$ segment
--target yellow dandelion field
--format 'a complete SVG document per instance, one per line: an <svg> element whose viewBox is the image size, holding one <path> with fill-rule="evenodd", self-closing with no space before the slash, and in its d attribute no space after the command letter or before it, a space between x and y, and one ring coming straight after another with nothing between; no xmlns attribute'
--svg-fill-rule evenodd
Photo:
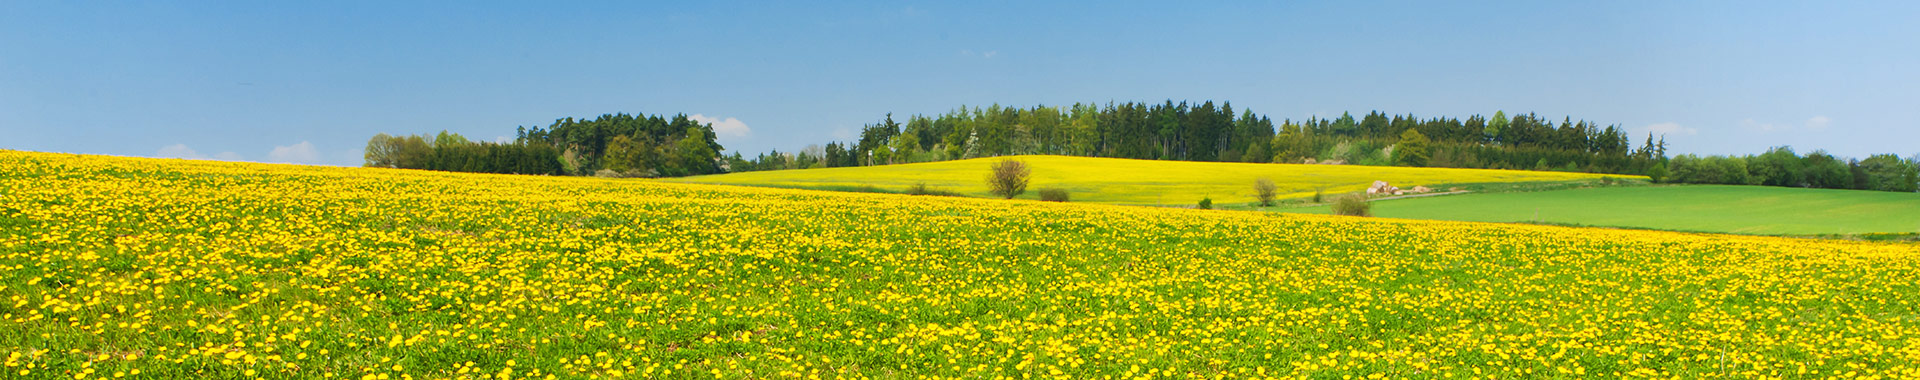
<svg viewBox="0 0 1920 380"><path fill-rule="evenodd" d="M1518 225L1415 221L752 188L650 181L491 175L108 157L0 151L0 349L6 378L536 379L691 378L1910 378L1920 376L1920 245L1877 243Z"/></svg>

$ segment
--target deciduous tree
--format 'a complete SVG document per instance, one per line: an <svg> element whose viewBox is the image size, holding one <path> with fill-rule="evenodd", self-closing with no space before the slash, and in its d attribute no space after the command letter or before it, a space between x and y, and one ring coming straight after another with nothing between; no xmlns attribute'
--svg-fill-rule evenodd
<svg viewBox="0 0 1920 380"><path fill-rule="evenodd" d="M992 164L990 173L987 178L989 189L992 194L1009 199L1024 193L1027 187L1031 170L1025 162L1011 159L1002 159Z"/></svg>
<svg viewBox="0 0 1920 380"><path fill-rule="evenodd" d="M1420 133L1415 129L1407 129L1401 136L1399 143L1393 149L1395 165L1417 167L1426 166L1431 156L1428 147L1430 143L1427 137Z"/></svg>

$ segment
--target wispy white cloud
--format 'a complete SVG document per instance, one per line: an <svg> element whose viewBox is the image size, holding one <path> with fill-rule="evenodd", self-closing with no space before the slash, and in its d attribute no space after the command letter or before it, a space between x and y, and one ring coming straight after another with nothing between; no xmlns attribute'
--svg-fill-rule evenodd
<svg viewBox="0 0 1920 380"><path fill-rule="evenodd" d="M985 59L990 59L994 58L1000 54L997 50L980 52L976 53L975 51L968 49L963 49L959 51L962 56L971 57L979 56Z"/></svg>
<svg viewBox="0 0 1920 380"><path fill-rule="evenodd" d="M213 160L238 161L243 158L235 152L223 152L210 156L205 155L200 153L183 143L161 147L153 157L162 158L174 158L198 160Z"/></svg>
<svg viewBox="0 0 1920 380"><path fill-rule="evenodd" d="M1831 119L1825 116L1814 116L1805 122L1806 127L1813 130L1823 130L1829 127L1831 123Z"/></svg>
<svg viewBox="0 0 1920 380"><path fill-rule="evenodd" d="M1695 128L1686 127L1674 122L1663 122L1649 125L1642 128L1656 135L1697 135L1699 131Z"/></svg>
<svg viewBox="0 0 1920 380"><path fill-rule="evenodd" d="M174 158L204 160L208 158L182 143L170 145L160 148L154 157L161 158Z"/></svg>
<svg viewBox="0 0 1920 380"><path fill-rule="evenodd" d="M1759 122L1754 119L1749 118L1742 121L1738 124L1743 128L1761 132L1772 132L1786 128L1779 126L1770 123L1763 123Z"/></svg>
<svg viewBox="0 0 1920 380"><path fill-rule="evenodd" d="M286 163L311 164L319 163L320 155L315 146L306 140L296 144L285 146L277 146L269 152L267 158L269 162Z"/></svg>
<svg viewBox="0 0 1920 380"><path fill-rule="evenodd" d="M729 117L723 118L713 117L709 117L702 114L695 114L688 117L697 122L711 125L716 134L722 136L745 137L751 136L751 129L744 123L735 118Z"/></svg>

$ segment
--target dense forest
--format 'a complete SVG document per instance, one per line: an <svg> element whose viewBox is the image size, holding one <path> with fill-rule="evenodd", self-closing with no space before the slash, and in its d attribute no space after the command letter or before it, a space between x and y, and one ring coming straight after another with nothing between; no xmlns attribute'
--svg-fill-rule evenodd
<svg viewBox="0 0 1920 380"><path fill-rule="evenodd" d="M942 114L908 116L903 124L889 114L877 122L863 126L857 140L809 145L797 152L772 151L749 158L737 152L725 157L710 125L681 116L610 114L591 119L562 118L545 127L520 127L512 142L475 142L450 132L421 136L374 136L366 149L366 166L497 173L631 177L667 177L750 171L899 164L1009 155L1042 154L1165 160L1340 164L1570 171L1646 175L1664 182L1764 185L1915 192L1920 157L1902 159L1890 153L1853 161L1817 151L1801 157L1786 146L1753 156L1668 156L1664 136L1645 135L1638 143L1623 128L1564 117L1558 122L1532 114L1424 118L1373 111L1359 117L1344 113L1340 117L1277 121L1225 102L1176 103L1170 100L1158 104L1134 102L1100 105L1079 103L1066 107L961 107Z"/></svg>
<svg viewBox="0 0 1920 380"><path fill-rule="evenodd" d="M1555 170L1640 174L1665 157L1665 143L1650 135L1637 150L1623 128L1567 118L1557 123L1532 114L1430 118L1372 112L1358 118L1348 113L1332 119L1274 120L1244 109L1237 112L1230 103L1155 103L1075 104L1069 107L962 107L941 115L911 115L903 125L889 115L880 122L864 126L858 140L814 145L794 153L770 152L750 159L736 155L729 158L734 171L893 164L1020 154L1046 154L1167 160L1347 164Z"/></svg>
<svg viewBox="0 0 1920 380"><path fill-rule="evenodd" d="M639 177L682 176L720 173L726 171L719 152L723 150L709 124L695 122L683 114L671 117L618 114L608 114L591 120L563 118L546 127L518 128L514 141L501 143L473 142L460 135L446 132L428 136L401 136L377 135L370 140L366 149L366 166L490 173Z"/></svg>
<svg viewBox="0 0 1920 380"><path fill-rule="evenodd" d="M371 138L365 150L365 167L379 167L508 174L532 174L555 175L563 173L559 151L547 144L510 144L474 142L458 134L443 131L436 135L391 136L383 133Z"/></svg>

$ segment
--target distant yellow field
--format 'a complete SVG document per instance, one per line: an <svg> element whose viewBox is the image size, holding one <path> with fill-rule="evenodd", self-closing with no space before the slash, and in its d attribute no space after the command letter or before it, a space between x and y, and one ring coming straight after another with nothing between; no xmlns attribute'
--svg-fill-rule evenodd
<svg viewBox="0 0 1920 380"><path fill-rule="evenodd" d="M1193 162L1059 156L1016 156L927 163L861 167L752 172L668 179L677 182L815 188L872 186L897 192L918 182L974 196L989 196L984 181L990 164L1001 159L1023 160L1032 166L1033 174L1028 194L1021 198L1035 198L1035 189L1054 187L1070 190L1074 202L1163 205L1191 204L1205 197L1224 203L1253 202L1252 183L1258 178L1269 178L1279 186L1282 198L1310 196L1319 188L1331 193L1362 191L1375 180L1385 180L1397 186L1506 182L1557 181L1599 178L1605 176L1640 178L1645 177L1576 173L1472 169L1383 167L1367 166Z"/></svg>

